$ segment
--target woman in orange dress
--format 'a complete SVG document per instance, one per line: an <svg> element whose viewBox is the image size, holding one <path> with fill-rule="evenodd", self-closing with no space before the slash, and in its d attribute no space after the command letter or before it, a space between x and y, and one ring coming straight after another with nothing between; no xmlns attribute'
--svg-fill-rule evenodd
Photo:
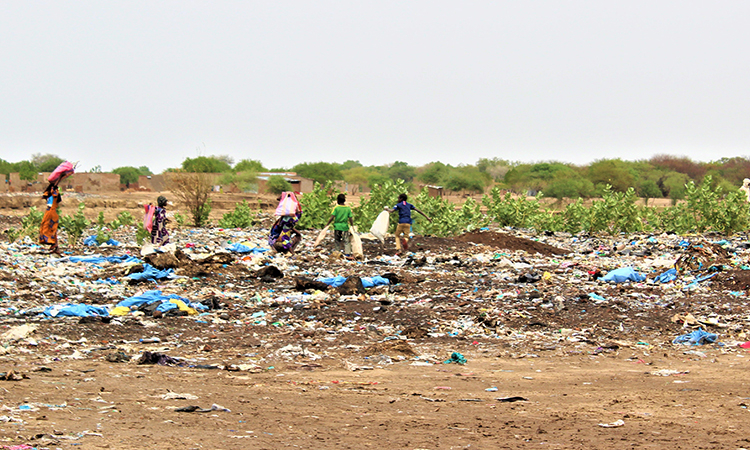
<svg viewBox="0 0 750 450"><path fill-rule="evenodd" d="M41 196L45 199L47 208L43 216L40 231L40 236L39 240L40 244L50 246L50 254L54 253L60 255L58 244L57 234L59 223L59 215L57 210L61 201L61 196L57 184L50 183Z"/></svg>

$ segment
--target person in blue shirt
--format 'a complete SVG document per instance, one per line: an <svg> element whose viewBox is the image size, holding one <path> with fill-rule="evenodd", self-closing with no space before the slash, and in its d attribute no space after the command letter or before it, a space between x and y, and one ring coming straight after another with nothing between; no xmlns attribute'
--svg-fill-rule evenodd
<svg viewBox="0 0 750 450"><path fill-rule="evenodd" d="M429 222L433 222L429 217L419 210L413 205L407 202L408 198L406 194L400 194L398 197L398 203L392 208L384 208L391 213L398 211L399 219L395 234L397 251L397 254L408 251L408 241L412 223L411 210L415 211L425 217Z"/></svg>

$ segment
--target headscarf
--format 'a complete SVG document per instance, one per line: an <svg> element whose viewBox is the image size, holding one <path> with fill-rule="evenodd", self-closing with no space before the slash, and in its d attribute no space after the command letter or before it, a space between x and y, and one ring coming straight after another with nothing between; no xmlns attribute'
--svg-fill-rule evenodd
<svg viewBox="0 0 750 450"><path fill-rule="evenodd" d="M162 208L164 208L167 204L168 201L167 201L166 197L162 196L159 196L157 199L157 205Z"/></svg>

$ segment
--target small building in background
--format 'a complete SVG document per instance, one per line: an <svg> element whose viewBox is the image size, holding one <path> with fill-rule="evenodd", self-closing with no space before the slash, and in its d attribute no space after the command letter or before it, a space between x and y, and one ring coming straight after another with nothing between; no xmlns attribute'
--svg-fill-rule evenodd
<svg viewBox="0 0 750 450"><path fill-rule="evenodd" d="M297 192L304 193L308 193L312 192L314 185L314 180L298 176L295 172L260 172L258 175L258 193L270 193L266 187L266 184L269 178L273 176L282 176L292 186L291 190Z"/></svg>
<svg viewBox="0 0 750 450"><path fill-rule="evenodd" d="M441 186L429 185L424 186L426 187L428 191L428 195L431 197L442 198L444 194L444 188Z"/></svg>

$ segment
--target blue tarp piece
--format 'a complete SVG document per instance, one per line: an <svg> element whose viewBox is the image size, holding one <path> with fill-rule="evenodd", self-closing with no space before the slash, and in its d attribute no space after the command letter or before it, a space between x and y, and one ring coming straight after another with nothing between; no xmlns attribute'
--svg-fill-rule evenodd
<svg viewBox="0 0 750 450"><path fill-rule="evenodd" d="M156 309L163 312L177 307L177 305L168 301L173 299L182 301L190 307L195 309L206 310L209 308L201 303L195 303L186 298L178 296L174 294L165 295L159 290L150 290L138 295L120 301L116 306L119 307L126 307L132 310L137 309L145 304L150 304L156 302L161 302L161 305Z"/></svg>
<svg viewBox="0 0 750 450"><path fill-rule="evenodd" d="M371 277L365 277L361 279L364 287L367 288L384 285L389 285L390 281L387 279L380 276L375 276Z"/></svg>
<svg viewBox="0 0 750 450"><path fill-rule="evenodd" d="M346 278L347 277L339 276L336 277L322 278L315 280L326 284L335 288L340 286L345 282Z"/></svg>
<svg viewBox="0 0 750 450"><path fill-rule="evenodd" d="M236 243L230 245L226 247L225 246L226 250L237 253L252 253L256 254L263 253L268 251L268 249L256 247L252 248L242 244Z"/></svg>
<svg viewBox="0 0 750 450"><path fill-rule="evenodd" d="M718 338L717 334L707 332L699 329L687 334L679 336L672 341L673 344L686 344L697 345L710 344L716 342Z"/></svg>
<svg viewBox="0 0 750 450"><path fill-rule="evenodd" d="M676 269L672 268L655 277L654 280L655 283L668 283L674 281L677 277L677 273Z"/></svg>
<svg viewBox="0 0 750 450"><path fill-rule="evenodd" d="M697 287L698 283L705 281L719 274L717 273L719 272L716 272L697 278L684 288L685 290L690 289Z"/></svg>
<svg viewBox="0 0 750 450"><path fill-rule="evenodd" d="M389 280L380 276L376 276L372 277L365 277L361 278L364 287L367 288L383 285L388 285L390 284ZM327 278L322 278L317 280L335 288L341 286L346 281L346 277L340 276L335 277Z"/></svg>
<svg viewBox="0 0 750 450"><path fill-rule="evenodd" d="M97 246L99 245L97 241L97 235L93 235L95 236L88 236L88 237L84 239L84 245L91 246ZM114 246L119 246L120 244L119 242L115 240L110 238L109 240L104 243Z"/></svg>
<svg viewBox="0 0 750 450"><path fill-rule="evenodd" d="M74 304L69 303L65 304L59 304L50 306L44 309L44 314L51 317L68 316L84 317L95 316L107 316L108 312L106 308L83 304Z"/></svg>
<svg viewBox="0 0 750 450"><path fill-rule="evenodd" d="M141 263L141 260L132 256L112 256L104 257L100 255L93 255L84 257L76 256L66 257L58 259L57 262L65 262L67 261L75 263L81 262L88 263L97 264L101 264L105 262L116 263Z"/></svg>
<svg viewBox="0 0 750 450"><path fill-rule="evenodd" d="M611 271L605 276L601 279L606 282L611 282L620 283L628 281L641 282L646 280L646 276L640 274L630 267L621 268Z"/></svg>
<svg viewBox="0 0 750 450"><path fill-rule="evenodd" d="M692 282L695 283L701 283L699 282L705 281L719 274L716 271L715 273L709 274L702 277L697 278Z"/></svg>
<svg viewBox="0 0 750 450"><path fill-rule="evenodd" d="M167 269L159 270L155 268L149 264L144 264L144 271L140 273L133 273L127 276L129 278L136 281L155 281L161 279L170 278L174 277L174 269Z"/></svg>
<svg viewBox="0 0 750 450"><path fill-rule="evenodd" d="M593 300L600 301L605 301L607 300L603 297L595 293L589 293L588 296L590 298Z"/></svg>

